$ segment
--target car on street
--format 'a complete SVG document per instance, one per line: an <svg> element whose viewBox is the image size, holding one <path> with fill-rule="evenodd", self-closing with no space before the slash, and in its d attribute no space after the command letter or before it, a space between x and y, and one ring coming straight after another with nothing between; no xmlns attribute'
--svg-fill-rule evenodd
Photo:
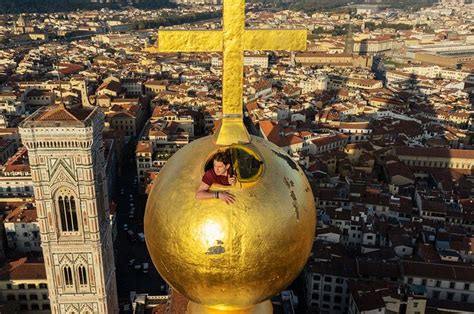
<svg viewBox="0 0 474 314"><path fill-rule="evenodd" d="M135 264L134 267L135 270L140 270L142 266L141 264Z"/></svg>
<svg viewBox="0 0 474 314"><path fill-rule="evenodd" d="M149 265L149 263L145 262L142 264L143 273L148 273Z"/></svg>
<svg viewBox="0 0 474 314"><path fill-rule="evenodd" d="M137 236L140 242L145 242L145 236L143 232L139 232L141 233L137 233Z"/></svg>
<svg viewBox="0 0 474 314"><path fill-rule="evenodd" d="M136 259L130 259L128 263L129 266L133 266L135 262Z"/></svg>
<svg viewBox="0 0 474 314"><path fill-rule="evenodd" d="M128 230L128 224L124 224L123 226L123 230L126 231Z"/></svg>

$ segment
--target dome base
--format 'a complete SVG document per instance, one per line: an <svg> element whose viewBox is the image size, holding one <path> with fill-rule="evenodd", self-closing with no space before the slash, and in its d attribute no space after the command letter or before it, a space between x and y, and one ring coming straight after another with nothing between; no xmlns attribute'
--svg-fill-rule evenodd
<svg viewBox="0 0 474 314"><path fill-rule="evenodd" d="M189 301L187 308L187 314L273 314L273 308L271 302L267 300L252 307L244 309L219 309L213 308Z"/></svg>

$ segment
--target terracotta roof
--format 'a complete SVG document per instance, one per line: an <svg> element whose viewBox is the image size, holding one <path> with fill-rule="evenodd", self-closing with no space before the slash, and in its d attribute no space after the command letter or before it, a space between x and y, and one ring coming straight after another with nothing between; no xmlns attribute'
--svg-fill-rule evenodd
<svg viewBox="0 0 474 314"><path fill-rule="evenodd" d="M414 181L415 179L413 172L410 167L409 167L403 163L398 161L396 162L388 163L384 166L387 172L388 177L391 179L396 176L401 176Z"/></svg>
<svg viewBox="0 0 474 314"><path fill-rule="evenodd" d="M37 212L36 207L32 206L28 207L24 205L18 207L9 214L7 216L3 222L24 223L37 222Z"/></svg>
<svg viewBox="0 0 474 314"><path fill-rule="evenodd" d="M339 129L370 129L370 123L368 122L343 122L339 123Z"/></svg>
<svg viewBox="0 0 474 314"><path fill-rule="evenodd" d="M470 282L474 282L474 267L465 265L439 264L441 263L428 263L422 262L410 261L404 260L406 261L402 261L402 273L406 276L418 277L425 278L442 279L455 281Z"/></svg>
<svg viewBox="0 0 474 314"><path fill-rule="evenodd" d="M122 90L121 84L114 80L109 80L111 81L106 81L101 84L98 89L98 91L105 89L108 90L118 93Z"/></svg>
<svg viewBox="0 0 474 314"><path fill-rule="evenodd" d="M348 137L349 136L342 134L338 133L333 135L327 136L323 136L312 140L312 143L318 146L322 146L337 142L346 140Z"/></svg>
<svg viewBox="0 0 474 314"><path fill-rule="evenodd" d="M88 117L91 114L92 110L84 109L68 109L62 105L57 106L51 106L34 120L37 121L82 121Z"/></svg>
<svg viewBox="0 0 474 314"><path fill-rule="evenodd" d="M84 68L82 65L69 63L60 63L59 66L59 72L66 75L76 73L84 69Z"/></svg>
<svg viewBox="0 0 474 314"><path fill-rule="evenodd" d="M27 93L26 97L30 97L43 96L47 95L50 96L54 94L53 92L47 90L33 89Z"/></svg>
<svg viewBox="0 0 474 314"><path fill-rule="evenodd" d="M412 147L396 147L396 155L398 156L402 155L409 156L429 157L446 158L459 158L474 159L474 150L449 149L443 148L434 148Z"/></svg>
<svg viewBox="0 0 474 314"><path fill-rule="evenodd" d="M272 121L267 120L263 120L259 122L262 131L270 142L274 143L280 147L284 147L304 142L302 138L298 136L293 134L285 135L281 135L282 130L281 126Z"/></svg>
<svg viewBox="0 0 474 314"><path fill-rule="evenodd" d="M352 57L352 54L345 53L333 54L328 53L310 52L304 52L300 53L296 53L295 57L315 57L324 58L322 57L331 58L345 58Z"/></svg>
<svg viewBox="0 0 474 314"><path fill-rule="evenodd" d="M45 266L43 262L29 262L26 257L17 260L11 261L4 265L0 270L0 280L6 280L10 281L15 280L29 280L42 279L46 280L46 273Z"/></svg>
<svg viewBox="0 0 474 314"><path fill-rule="evenodd" d="M5 162L4 166L1 170L3 173L8 172L29 172L30 170L29 162L28 157L28 152L26 148L27 147L21 146L16 153Z"/></svg>
<svg viewBox="0 0 474 314"><path fill-rule="evenodd" d="M350 293L359 312L373 311L387 308L383 297L387 295L391 295L391 290L388 283L384 282L359 282L349 281L349 285Z"/></svg>
<svg viewBox="0 0 474 314"><path fill-rule="evenodd" d="M455 301L443 300L434 299L430 298L427 301L425 313L429 314L434 313L438 314L445 313L474 313L474 304L465 302L459 302Z"/></svg>
<svg viewBox="0 0 474 314"><path fill-rule="evenodd" d="M136 153L153 153L153 148L151 144L151 142L147 141L139 141L136 148Z"/></svg>

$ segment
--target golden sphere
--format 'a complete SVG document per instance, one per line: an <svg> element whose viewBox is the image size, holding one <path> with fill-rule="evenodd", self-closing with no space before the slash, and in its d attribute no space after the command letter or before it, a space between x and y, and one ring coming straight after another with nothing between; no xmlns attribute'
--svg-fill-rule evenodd
<svg viewBox="0 0 474 314"><path fill-rule="evenodd" d="M255 153L263 163L261 171L253 182L240 182L230 187L217 187L211 186L211 190L227 190L235 195L236 201L229 205L220 199L197 200L194 195L204 173L205 166L217 151L226 148L216 145L211 135L190 143L173 155L159 173L147 202L144 225L146 236L146 243L154 264L164 279L174 288L193 302L217 309L242 309L251 307L277 294L294 280L306 263L313 243L316 219L313 195L305 175L296 163L280 148L262 138L252 137L251 143L236 146L246 151Z"/></svg>

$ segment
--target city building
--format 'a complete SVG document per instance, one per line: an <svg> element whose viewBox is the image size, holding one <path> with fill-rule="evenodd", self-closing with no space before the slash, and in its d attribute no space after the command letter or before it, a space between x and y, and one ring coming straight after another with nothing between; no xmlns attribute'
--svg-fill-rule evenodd
<svg viewBox="0 0 474 314"><path fill-rule="evenodd" d="M10 305L17 311L21 313L25 313L47 314L52 313L48 293L48 286L45 265L43 261L33 258L29 259L25 257L7 262L0 270L0 295L3 303ZM7 311L4 313L13 313L15 312Z"/></svg>
<svg viewBox="0 0 474 314"><path fill-rule="evenodd" d="M7 242L8 248L12 250L25 253L32 252L41 252L41 244L39 224L37 218L37 210L34 206L34 204L28 203L16 207L3 221Z"/></svg>

